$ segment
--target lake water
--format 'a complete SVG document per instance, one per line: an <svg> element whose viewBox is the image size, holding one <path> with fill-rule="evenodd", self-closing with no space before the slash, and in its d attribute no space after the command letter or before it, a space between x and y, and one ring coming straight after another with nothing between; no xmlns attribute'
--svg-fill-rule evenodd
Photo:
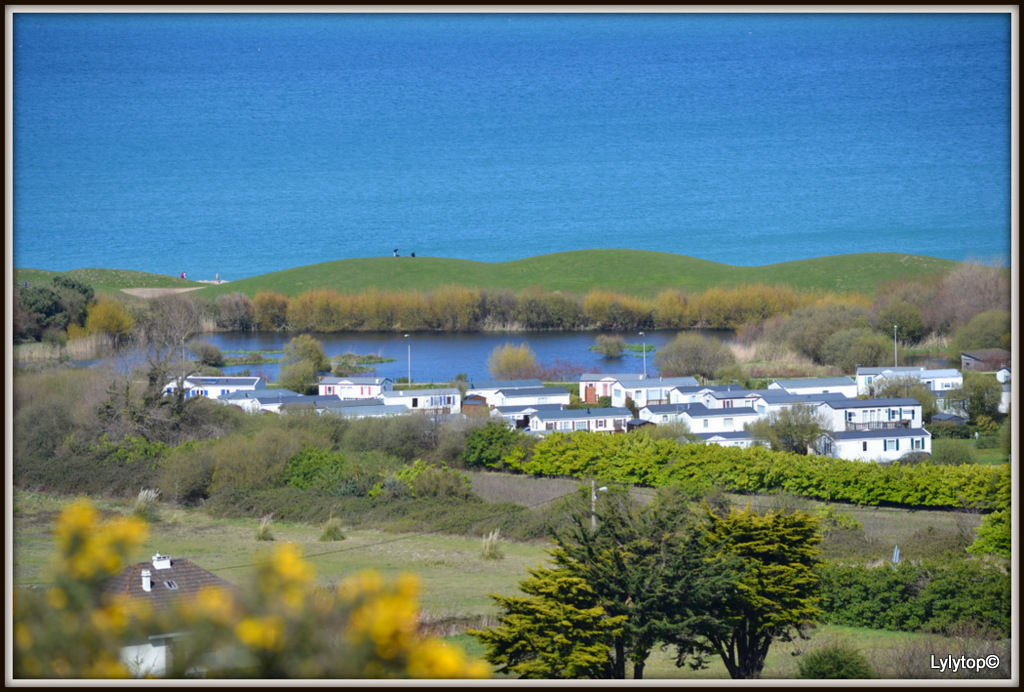
<svg viewBox="0 0 1024 692"><path fill-rule="evenodd" d="M507 344L526 345L535 353L538 364L549 367L559 362L577 364L587 372L644 373L644 357L625 352L621 358L608 359L589 349L597 341L598 333L582 333L448 334L416 333L407 338L399 334L323 334L313 335L323 344L326 355L333 356L351 352L362 355L375 355L396 360L374 365L376 375L394 379L411 375L413 382L447 382L464 373L471 380L491 380L487 361L493 350ZM201 338L225 352L235 350L283 350L285 344L294 336L277 333L238 334L207 334ZM644 340L658 349L676 336L676 332L650 332L644 338L636 334L620 334L629 343L642 344ZM248 368L252 373L273 380L278 376L277 364L225 367L225 374L235 374ZM657 371L653 361L653 354L648 353L646 363L648 373L653 376ZM727 337L728 333L708 332Z"/></svg>
<svg viewBox="0 0 1024 692"><path fill-rule="evenodd" d="M572 249L621 248L663 251L745 267L855 252L900 252L955 259L1010 257L1011 16L1007 13L870 13L414 14L51 13L36 11L13 14L13 266L61 271L98 266L228 281L330 260L400 253L495 262Z"/></svg>
<svg viewBox="0 0 1024 692"><path fill-rule="evenodd" d="M493 334L459 334L415 333L408 338L390 333L319 334L314 337L322 343L328 357L348 353L379 356L396 360L373 365L375 375L393 379L411 376L414 382L447 382L464 373L470 380L491 380L487 360L494 350L506 344L526 344L535 354L540 366L552 366L560 362L578 366L587 373L643 374L658 376L658 370L654 362L655 352L676 337L677 331L659 331L640 334L608 334L622 337L629 344L653 346L655 350L647 354L646 362L640 354L627 351L619 358L606 358L588 348L595 344L600 332L575 333L553 332ZM230 356L229 351L283 351L285 344L295 335L276 333L218 333L203 335L199 338L216 346ZM247 370L272 382L279 374L278 364L227 366L224 373L231 375ZM924 356L901 361L901 365L923 365L930 368L960 367L940 357ZM715 330L694 330L702 334L728 341L733 337L732 332Z"/></svg>

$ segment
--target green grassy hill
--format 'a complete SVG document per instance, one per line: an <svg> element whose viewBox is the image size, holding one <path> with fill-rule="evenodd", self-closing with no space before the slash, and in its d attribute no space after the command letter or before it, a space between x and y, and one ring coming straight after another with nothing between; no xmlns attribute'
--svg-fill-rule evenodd
<svg viewBox="0 0 1024 692"><path fill-rule="evenodd" d="M202 284L168 276L121 270L81 269L66 273L87 282L101 292L140 287L201 287L195 294L210 297L237 291L252 296L263 290L273 290L292 297L315 288L333 288L346 293L356 293L367 289L428 291L444 285L457 284L472 287L518 291L531 287L580 295L597 288L648 298L669 287L698 292L716 286L728 287L749 284L787 285L802 290L814 289L873 294L880 283L898 279L913 280L950 271L959 262L936 258L895 253L868 253L834 256L753 267L732 266L675 254L632 250L579 250L496 263L434 257L403 258L381 257L340 260L290 269L216 285ZM44 281L56 273L16 268L15 281Z"/></svg>

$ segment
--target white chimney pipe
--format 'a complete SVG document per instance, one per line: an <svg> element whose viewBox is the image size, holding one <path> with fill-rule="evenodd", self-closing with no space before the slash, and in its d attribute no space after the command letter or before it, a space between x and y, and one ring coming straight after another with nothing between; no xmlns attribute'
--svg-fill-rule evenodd
<svg viewBox="0 0 1024 692"><path fill-rule="evenodd" d="M142 587L145 592L151 591L152 585L151 578L151 574L148 569L144 569L141 573L142 583Z"/></svg>

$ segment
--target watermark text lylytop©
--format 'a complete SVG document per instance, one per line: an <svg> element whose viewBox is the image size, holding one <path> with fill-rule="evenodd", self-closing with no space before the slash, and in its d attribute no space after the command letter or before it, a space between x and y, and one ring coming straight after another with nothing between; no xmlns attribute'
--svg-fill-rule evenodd
<svg viewBox="0 0 1024 692"><path fill-rule="evenodd" d="M1000 664L1000 659L998 655L991 654L985 657L972 657L962 656L956 657L951 655L937 658L933 653L931 656L931 668L944 672L948 672L955 673L961 670L977 670L994 669L998 668Z"/></svg>

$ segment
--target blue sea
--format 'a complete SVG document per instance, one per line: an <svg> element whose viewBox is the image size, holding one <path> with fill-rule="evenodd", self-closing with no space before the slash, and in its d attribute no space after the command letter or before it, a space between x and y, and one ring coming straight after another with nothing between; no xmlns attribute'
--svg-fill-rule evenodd
<svg viewBox="0 0 1024 692"><path fill-rule="evenodd" d="M954 259L1010 259L1011 16L1007 13L807 14L420 14L16 13L13 22L13 265L50 270L102 267L230 280L336 259L407 254L497 262L580 248L629 248L681 254L733 265L754 266L841 253L900 252Z"/></svg>

